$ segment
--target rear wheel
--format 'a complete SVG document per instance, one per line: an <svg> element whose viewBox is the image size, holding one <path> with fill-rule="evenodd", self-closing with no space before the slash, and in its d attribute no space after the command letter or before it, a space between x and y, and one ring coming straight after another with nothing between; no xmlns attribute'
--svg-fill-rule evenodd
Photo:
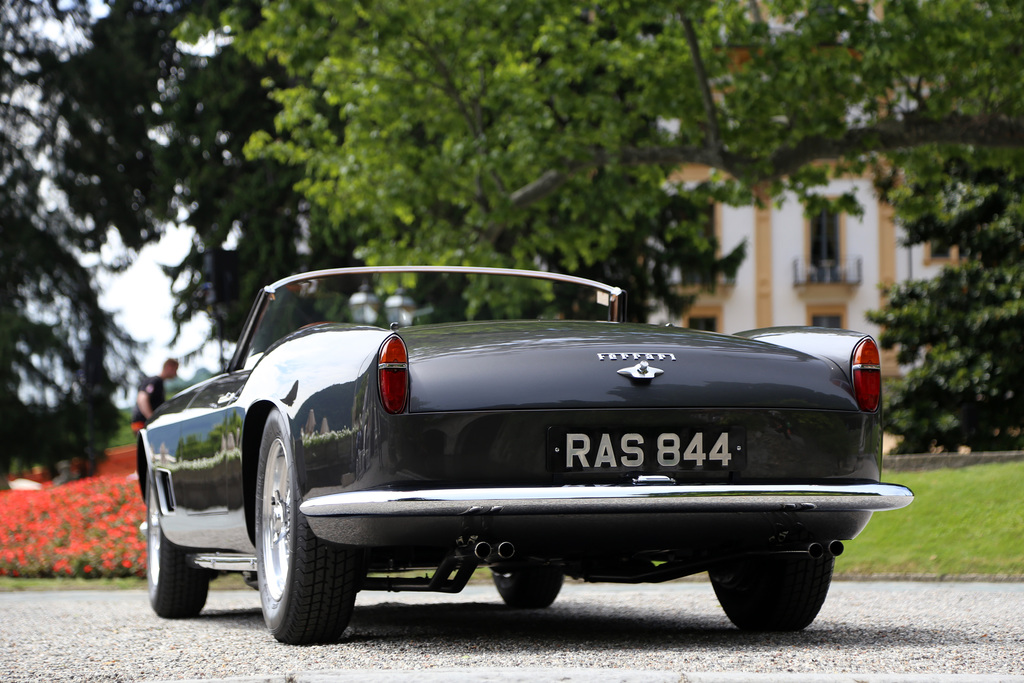
<svg viewBox="0 0 1024 683"><path fill-rule="evenodd" d="M261 447L256 492L256 538L258 585L265 622L277 640L290 644L328 643L338 640L350 621L358 586L361 554L355 550L347 550L328 545L313 534L304 515L299 512L298 505L301 498L286 422L281 413L273 412L265 426Z"/></svg>
<svg viewBox="0 0 1024 683"><path fill-rule="evenodd" d="M505 572L492 570L494 583L501 597L507 605L514 608L527 609L545 608L551 605L558 596L564 581L564 573L559 567L543 566L532 567Z"/></svg>
<svg viewBox="0 0 1024 683"><path fill-rule="evenodd" d="M147 503L147 581L150 604L157 615L166 618L186 618L198 615L206 603L211 571L194 567L188 561L185 553L167 540L162 531L158 497L155 483L151 477L148 482L146 495Z"/></svg>
<svg viewBox="0 0 1024 683"><path fill-rule="evenodd" d="M834 566L834 558L830 556L818 558L783 556L746 560L711 570L709 574L713 588L726 615L739 629L755 631L793 631L803 629L814 621L827 596Z"/></svg>

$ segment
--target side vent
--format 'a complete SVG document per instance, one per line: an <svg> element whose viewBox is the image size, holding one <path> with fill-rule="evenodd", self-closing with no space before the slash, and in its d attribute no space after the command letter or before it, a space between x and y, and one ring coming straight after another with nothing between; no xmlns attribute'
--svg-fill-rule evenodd
<svg viewBox="0 0 1024 683"><path fill-rule="evenodd" d="M174 512L176 508L176 502L174 496L171 474L169 471L162 469L155 469L155 482L157 489L158 499L162 514L166 515Z"/></svg>

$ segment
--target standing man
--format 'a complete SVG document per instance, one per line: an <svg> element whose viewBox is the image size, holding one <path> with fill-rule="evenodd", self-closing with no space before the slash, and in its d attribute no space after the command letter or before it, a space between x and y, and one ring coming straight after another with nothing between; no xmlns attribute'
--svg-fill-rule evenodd
<svg viewBox="0 0 1024 683"><path fill-rule="evenodd" d="M178 363L175 359L167 359L164 364L160 375L146 378L140 385L136 400L136 405L132 417L132 428L135 433L139 432L153 413L165 401L164 381L177 377Z"/></svg>

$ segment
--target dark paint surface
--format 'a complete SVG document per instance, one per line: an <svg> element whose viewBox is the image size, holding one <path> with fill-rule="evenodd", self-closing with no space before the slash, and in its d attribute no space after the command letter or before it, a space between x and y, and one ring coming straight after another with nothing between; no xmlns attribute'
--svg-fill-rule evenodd
<svg viewBox="0 0 1024 683"><path fill-rule="evenodd" d="M667 473L682 482L878 482L880 438L878 415L857 412L847 371L834 361L761 341L661 327L604 323L524 322L444 325L400 330L410 354L410 413L394 416L383 413L376 393L376 352L390 331L329 323L307 328L278 343L246 369L216 378L168 402L145 432L154 466L169 472L177 508L164 518L163 531L172 542L189 547L251 552L252 493L242 483L253 481L263 420L269 408L287 415L304 497L371 488L623 484L638 471L619 465L568 473L553 465L548 436L551 429L616 434L631 431L743 430L746 455L742 467L727 471L668 471L648 467L643 473ZM649 382L631 380L617 372L642 360L664 372ZM382 529L378 541L389 539L388 522L365 522L360 526L361 542L374 546L373 528ZM860 336L834 335L835 358L847 357ZM530 524L520 520L499 522L525 541ZM832 521L857 534L867 517L855 514L851 522ZM818 334L813 344L826 347L829 335ZM628 531L628 519L611 526ZM771 525L761 519L757 533ZM686 527L682 517L672 525Z"/></svg>
<svg viewBox="0 0 1024 683"><path fill-rule="evenodd" d="M632 408L809 408L819 410L856 410L848 377L836 364L791 349L723 335L646 325L583 323L550 323L529 321L476 323L411 329L402 334L409 348L412 395L410 410L415 413L489 409ZM664 372L647 383L620 376L618 371L643 361Z"/></svg>

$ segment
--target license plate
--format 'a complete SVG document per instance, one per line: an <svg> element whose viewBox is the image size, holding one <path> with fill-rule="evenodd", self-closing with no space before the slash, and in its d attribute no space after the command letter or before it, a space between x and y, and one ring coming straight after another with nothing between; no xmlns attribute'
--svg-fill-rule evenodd
<svg viewBox="0 0 1024 683"><path fill-rule="evenodd" d="M675 428L631 430L627 429L595 430L555 427L549 427L547 435L547 451L549 470L556 472L636 471L653 472L704 471L740 471L746 466L745 430L741 428Z"/></svg>

